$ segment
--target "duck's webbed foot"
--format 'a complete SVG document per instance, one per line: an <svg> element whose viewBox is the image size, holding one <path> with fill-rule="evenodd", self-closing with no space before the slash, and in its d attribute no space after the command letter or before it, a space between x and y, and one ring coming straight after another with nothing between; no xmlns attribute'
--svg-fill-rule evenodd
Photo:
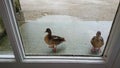
<svg viewBox="0 0 120 68"><path fill-rule="evenodd" d="M56 46L54 46L53 51L55 54L57 50L56 47Z"/></svg>
<svg viewBox="0 0 120 68"><path fill-rule="evenodd" d="M54 45L49 45L49 48L54 48Z"/></svg>
<svg viewBox="0 0 120 68"><path fill-rule="evenodd" d="M56 53L56 48L53 48L53 52Z"/></svg>
<svg viewBox="0 0 120 68"><path fill-rule="evenodd" d="M91 51L93 54L97 54L101 52L100 49L101 48L94 48L94 46L91 50Z"/></svg>

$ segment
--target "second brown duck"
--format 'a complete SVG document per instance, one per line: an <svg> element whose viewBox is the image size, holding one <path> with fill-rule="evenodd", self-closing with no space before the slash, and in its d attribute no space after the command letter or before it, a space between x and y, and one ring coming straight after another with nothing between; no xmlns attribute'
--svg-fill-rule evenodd
<svg viewBox="0 0 120 68"><path fill-rule="evenodd" d="M96 36L95 36L91 39L91 43L93 47L91 51L94 53L95 53L99 52L101 47L104 45L104 41L102 35L101 37L101 32L99 31L97 31Z"/></svg>

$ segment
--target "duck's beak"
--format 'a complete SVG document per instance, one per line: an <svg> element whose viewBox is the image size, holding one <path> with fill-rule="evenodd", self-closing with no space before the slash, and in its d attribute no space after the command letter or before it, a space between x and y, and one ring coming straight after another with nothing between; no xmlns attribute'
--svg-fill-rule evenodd
<svg viewBox="0 0 120 68"><path fill-rule="evenodd" d="M63 37L63 41L67 41L64 39Z"/></svg>
<svg viewBox="0 0 120 68"><path fill-rule="evenodd" d="M47 32L46 30L45 33Z"/></svg>

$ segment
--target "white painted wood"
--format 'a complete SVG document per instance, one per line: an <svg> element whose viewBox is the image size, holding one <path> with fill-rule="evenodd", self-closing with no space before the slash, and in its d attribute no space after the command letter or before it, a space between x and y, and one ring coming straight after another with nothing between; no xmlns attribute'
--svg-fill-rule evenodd
<svg viewBox="0 0 120 68"><path fill-rule="evenodd" d="M20 39L19 31L18 30L16 21L13 9L12 5L11 0L0 0L0 5L1 13L3 14L1 14L3 18L4 26L5 24L6 31L10 40L14 53L15 57L17 62L21 62L23 58L24 54L23 56L22 48L20 47L22 44L21 40Z"/></svg>
<svg viewBox="0 0 120 68"><path fill-rule="evenodd" d="M112 68L113 64L114 63L117 56L118 56L118 52L120 48L120 5L119 5L117 13L114 20L112 29L110 35L107 46L106 50L104 54L104 55L107 65L108 68Z"/></svg>
<svg viewBox="0 0 120 68"><path fill-rule="evenodd" d="M4 59L9 58L15 58L14 55L0 55L0 58L6 58Z"/></svg>
<svg viewBox="0 0 120 68"><path fill-rule="evenodd" d="M113 68L120 68L120 51L119 49L118 55L112 67Z"/></svg>

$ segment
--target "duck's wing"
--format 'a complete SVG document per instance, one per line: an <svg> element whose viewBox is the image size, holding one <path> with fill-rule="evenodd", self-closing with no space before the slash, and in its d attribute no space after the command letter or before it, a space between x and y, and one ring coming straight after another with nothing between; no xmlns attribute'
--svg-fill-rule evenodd
<svg viewBox="0 0 120 68"><path fill-rule="evenodd" d="M64 38L57 36L52 36L52 39L53 43L57 45L63 42L64 40L65 42Z"/></svg>
<svg viewBox="0 0 120 68"><path fill-rule="evenodd" d="M54 40L58 40L62 38L62 37L57 36L53 35L52 38Z"/></svg>
<svg viewBox="0 0 120 68"><path fill-rule="evenodd" d="M91 40L91 44L94 45L95 35Z"/></svg>
<svg viewBox="0 0 120 68"><path fill-rule="evenodd" d="M100 39L102 43L103 46L104 44L104 40L101 36L101 39Z"/></svg>

